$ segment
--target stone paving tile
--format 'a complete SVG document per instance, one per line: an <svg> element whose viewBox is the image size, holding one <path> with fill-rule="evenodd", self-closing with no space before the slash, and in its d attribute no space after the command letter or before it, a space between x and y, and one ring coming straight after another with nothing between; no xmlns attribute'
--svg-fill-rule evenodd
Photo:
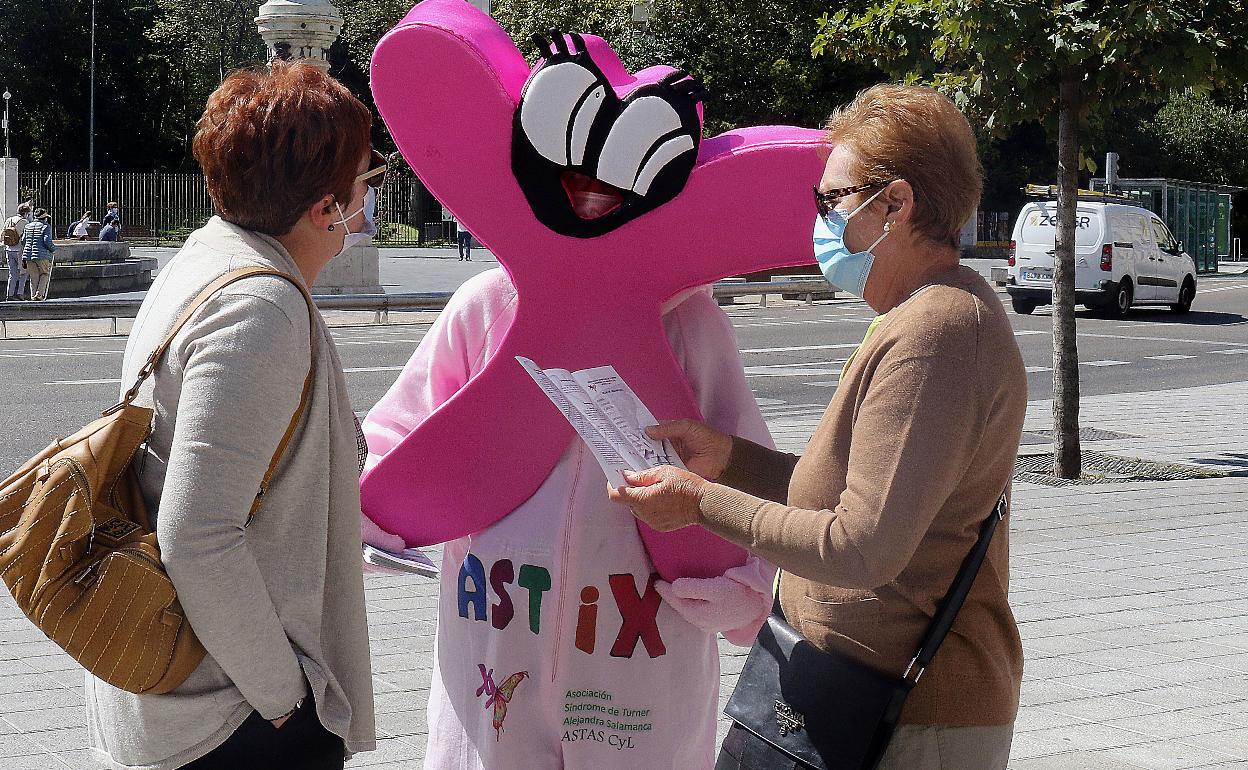
<svg viewBox="0 0 1248 770"><path fill-rule="evenodd" d="M1143 768L1248 768L1248 515L1248 478L1062 488L1018 485L1011 529L1011 591L1027 661L1010 768L1025 770L1136 770ZM82 673L75 662L39 635L6 596L0 597L0 769L15 770L91 768L82 711ZM435 582L369 575L366 581L378 714L379 750L354 758L348 767L417 768L423 758L437 600ZM1083 424L1142 437L1112 445L1150 459L1197 463L1223 452L1248 452L1248 419L1227 430L1227 415L1248 402L1248 383L1084 400ZM823 407L816 404L805 414L787 414L770 420L780 445L800 452ZM721 701L730 693L747 651L721 641ZM1028 428L1047 428L1048 402L1031 404Z"/></svg>

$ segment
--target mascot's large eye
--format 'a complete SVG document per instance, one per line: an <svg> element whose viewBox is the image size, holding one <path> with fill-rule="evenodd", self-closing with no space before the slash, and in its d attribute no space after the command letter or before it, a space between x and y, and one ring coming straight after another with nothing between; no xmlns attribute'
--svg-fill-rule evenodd
<svg viewBox="0 0 1248 770"><path fill-rule="evenodd" d="M597 178L622 189L630 189L641 195L646 195L658 172L682 154L696 148L693 138L683 131L680 117L668 102L656 95L632 100L611 127L599 157L597 168Z"/></svg>
<svg viewBox="0 0 1248 770"><path fill-rule="evenodd" d="M607 88L595 73L576 63L567 62L542 68L528 84L520 109L521 122L525 135L541 155L552 162L561 165L579 165L583 163L590 129L605 99Z"/></svg>
<svg viewBox="0 0 1248 770"><path fill-rule="evenodd" d="M677 70L658 81L640 86L621 101L593 59L582 36L551 31L551 41L539 36L534 38L545 59L525 84L513 128L513 171L538 219L555 231L584 238L602 234L670 200L682 189L694 164L701 135L701 120L696 108L703 94L700 84L686 73Z"/></svg>

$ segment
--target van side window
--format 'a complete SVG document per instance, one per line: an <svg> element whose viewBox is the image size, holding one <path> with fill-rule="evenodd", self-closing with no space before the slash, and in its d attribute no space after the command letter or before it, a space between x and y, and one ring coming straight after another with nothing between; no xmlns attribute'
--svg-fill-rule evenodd
<svg viewBox="0 0 1248 770"><path fill-rule="evenodd" d="M1158 220L1151 220L1156 241L1160 249L1167 252L1173 252L1177 251L1177 245L1165 225Z"/></svg>

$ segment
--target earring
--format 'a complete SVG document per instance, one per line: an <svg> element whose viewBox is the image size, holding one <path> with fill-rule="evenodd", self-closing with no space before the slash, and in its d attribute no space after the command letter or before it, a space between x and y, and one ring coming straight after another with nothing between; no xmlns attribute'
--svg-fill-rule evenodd
<svg viewBox="0 0 1248 770"><path fill-rule="evenodd" d="M890 233L893 225L892 221L886 221L883 227L883 231L885 234Z"/></svg>
<svg viewBox="0 0 1248 770"><path fill-rule="evenodd" d="M328 231L332 232L335 230L335 226L336 225L332 224L328 227Z"/></svg>

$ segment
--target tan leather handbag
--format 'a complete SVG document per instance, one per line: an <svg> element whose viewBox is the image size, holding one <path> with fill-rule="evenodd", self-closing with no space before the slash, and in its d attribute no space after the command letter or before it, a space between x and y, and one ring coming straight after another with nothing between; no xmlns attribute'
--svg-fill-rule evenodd
<svg viewBox="0 0 1248 770"><path fill-rule="evenodd" d="M247 268L230 272L208 285L177 319L160 346L151 354L122 400L73 436L56 441L0 484L0 574L21 609L44 633L95 676L116 687L134 693L165 693L177 687L194 671L206 653L184 616L176 591L161 562L159 546L131 462L152 431L153 410L132 404L142 383L151 376L176 334L203 303L223 287L251 276L270 275L286 279L299 288L308 301L310 317L315 311L312 299L300 282L273 269ZM284 451L293 436L309 397L314 372L310 365L300 403L268 467L248 516L254 517Z"/></svg>

